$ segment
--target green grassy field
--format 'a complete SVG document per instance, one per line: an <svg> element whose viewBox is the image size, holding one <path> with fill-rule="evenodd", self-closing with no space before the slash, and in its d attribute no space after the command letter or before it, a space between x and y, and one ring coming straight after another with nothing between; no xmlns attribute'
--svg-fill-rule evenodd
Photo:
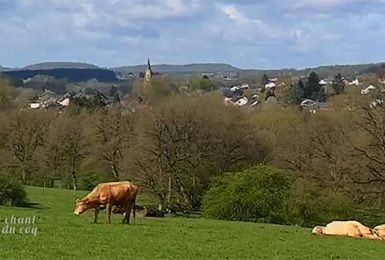
<svg viewBox="0 0 385 260"><path fill-rule="evenodd" d="M0 207L0 229L5 226L5 218L13 216L18 217L29 217L36 216L38 229L36 235L30 234L0 234L0 259L385 259L385 241L376 241L361 239L337 237L320 237L311 235L310 229L275 225L218 221L199 218L163 218L157 219L145 218L137 219L135 223L128 225L120 224L121 215L113 215L113 224L106 224L103 211L99 217L101 224L92 224L93 216L92 211L77 217L73 215L74 202L75 198L84 195L84 191L75 194L71 191L54 189L46 189L44 196L41 188L27 187L30 201L38 204L33 208L18 208ZM24 225L13 225L19 228Z"/></svg>

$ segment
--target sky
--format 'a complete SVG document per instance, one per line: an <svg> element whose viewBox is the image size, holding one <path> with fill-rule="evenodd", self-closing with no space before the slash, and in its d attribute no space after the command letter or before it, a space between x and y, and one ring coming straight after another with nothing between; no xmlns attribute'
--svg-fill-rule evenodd
<svg viewBox="0 0 385 260"><path fill-rule="evenodd" d="M0 66L19 67L35 63L49 61L75 61L91 63L103 67L144 64L149 56L153 64L182 64L215 62L226 63L245 69L307 68L322 65L367 63L385 61L385 0L241 0L235 1L223 0L0 0Z"/></svg>

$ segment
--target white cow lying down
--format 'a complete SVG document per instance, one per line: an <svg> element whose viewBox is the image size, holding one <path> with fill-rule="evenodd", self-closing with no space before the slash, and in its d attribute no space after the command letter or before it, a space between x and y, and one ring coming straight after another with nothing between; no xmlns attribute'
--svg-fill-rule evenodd
<svg viewBox="0 0 385 260"><path fill-rule="evenodd" d="M340 236L359 237L367 238L372 239L382 240L382 238L377 230L367 227L357 221L334 221L324 226L318 226L314 227L312 233L319 235L336 235ZM384 235L385 233L385 224L384 226Z"/></svg>

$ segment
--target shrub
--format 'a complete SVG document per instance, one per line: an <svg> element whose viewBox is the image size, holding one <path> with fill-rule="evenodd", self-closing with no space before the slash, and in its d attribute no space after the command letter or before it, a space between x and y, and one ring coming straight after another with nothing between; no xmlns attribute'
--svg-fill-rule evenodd
<svg viewBox="0 0 385 260"><path fill-rule="evenodd" d="M353 219L357 220L365 225L369 226L370 227L374 227L381 224L385 223L385 211L382 209L369 208L365 207L360 207L355 210Z"/></svg>
<svg viewBox="0 0 385 260"><path fill-rule="evenodd" d="M11 177L6 174L0 173L0 205L4 205L19 206L25 205L27 202L27 196L23 186L22 186L20 182Z"/></svg>
<svg viewBox="0 0 385 260"><path fill-rule="evenodd" d="M287 177L280 171L274 167L259 166L240 172L226 174L217 178L203 198L203 215L209 218L228 220L272 223L281 224L286 223L287 210L286 209L286 199L289 189L289 182Z"/></svg>
<svg viewBox="0 0 385 260"><path fill-rule="evenodd" d="M291 186L290 196L288 202L288 208L290 215L290 223L310 227L316 225L323 225L334 220L346 220L352 218L355 212L355 208L350 197L344 194L319 187L312 182L307 180L299 179Z"/></svg>

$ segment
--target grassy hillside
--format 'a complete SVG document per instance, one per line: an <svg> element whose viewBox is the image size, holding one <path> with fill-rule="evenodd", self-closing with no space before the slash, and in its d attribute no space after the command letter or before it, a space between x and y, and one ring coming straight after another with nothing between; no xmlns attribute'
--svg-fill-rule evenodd
<svg viewBox="0 0 385 260"><path fill-rule="evenodd" d="M360 239L337 237L318 237L310 234L310 229L273 225L220 221L201 219L175 218L151 219L137 219L135 223L130 225L120 224L121 215L114 215L112 224L105 224L104 214L99 215L102 223L92 224L92 211L77 217L73 215L74 199L86 193L54 189L46 189L44 194L42 188L28 187L28 192L31 202L39 203L33 208L16 208L0 207L0 228L4 227L6 218L12 215L19 217L29 217L36 216L38 229L36 236L29 234L0 234L0 259L156 259L384 259L385 251L385 241L375 241ZM144 202L143 196L138 202ZM14 225L19 228L21 225Z"/></svg>

